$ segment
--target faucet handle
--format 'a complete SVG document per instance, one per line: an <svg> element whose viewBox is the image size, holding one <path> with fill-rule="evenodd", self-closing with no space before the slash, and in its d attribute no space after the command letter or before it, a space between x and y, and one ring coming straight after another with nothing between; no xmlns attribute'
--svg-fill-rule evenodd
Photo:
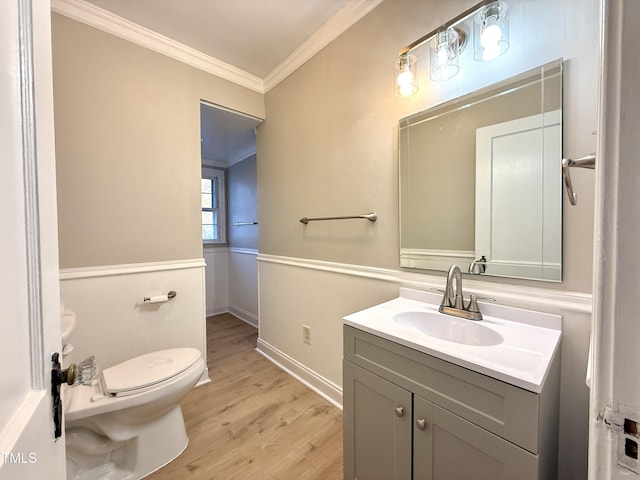
<svg viewBox="0 0 640 480"><path fill-rule="evenodd" d="M477 302L477 298L475 294L471 294L470 297L469 303L466 309L467 311L477 313L475 312L480 312L480 310Z"/></svg>

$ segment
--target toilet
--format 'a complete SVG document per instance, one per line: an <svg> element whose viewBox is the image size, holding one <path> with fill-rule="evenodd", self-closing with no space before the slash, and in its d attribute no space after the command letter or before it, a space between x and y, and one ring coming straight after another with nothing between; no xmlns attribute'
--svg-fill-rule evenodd
<svg viewBox="0 0 640 480"><path fill-rule="evenodd" d="M170 462L183 452L188 443L182 412L179 403L200 379L205 369L205 362L199 349L184 347L151 352L131 359L103 370L89 385L64 386L63 401L65 423L67 480L118 479L138 479L146 476Z"/></svg>

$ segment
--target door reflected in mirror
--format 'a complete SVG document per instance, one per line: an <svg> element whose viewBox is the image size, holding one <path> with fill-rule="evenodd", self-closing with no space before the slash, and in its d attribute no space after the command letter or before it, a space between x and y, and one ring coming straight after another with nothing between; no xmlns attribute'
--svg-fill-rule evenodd
<svg viewBox="0 0 640 480"><path fill-rule="evenodd" d="M401 267L445 271L454 263L470 273L551 281L562 281L562 192L561 173L562 151L562 61L558 60L481 90L403 119L399 122Z"/></svg>

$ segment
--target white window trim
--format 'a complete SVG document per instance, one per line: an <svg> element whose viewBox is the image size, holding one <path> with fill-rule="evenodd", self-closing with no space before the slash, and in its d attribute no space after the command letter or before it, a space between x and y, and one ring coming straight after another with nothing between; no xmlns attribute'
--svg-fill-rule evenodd
<svg viewBox="0 0 640 480"><path fill-rule="evenodd" d="M219 205L218 214L218 240L202 240L205 245L227 244L226 227L226 178L224 170L203 165L202 168L201 178L217 179L218 189L218 201Z"/></svg>

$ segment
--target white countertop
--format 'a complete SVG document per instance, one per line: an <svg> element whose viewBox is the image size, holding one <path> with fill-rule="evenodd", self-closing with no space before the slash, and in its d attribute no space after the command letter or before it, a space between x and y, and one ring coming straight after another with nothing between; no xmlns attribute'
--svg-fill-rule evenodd
<svg viewBox="0 0 640 480"><path fill-rule="evenodd" d="M394 315L403 312L427 312L439 315L438 308L442 295L402 288L398 298L349 315L343 318L345 324L488 376L536 393L540 393L552 362L560 344L561 332L561 316L479 302L483 320L475 321L446 316L464 322L472 322L494 330L504 338L503 342L497 345L479 346L456 343L425 335L410 328L401 326L393 320Z"/></svg>

